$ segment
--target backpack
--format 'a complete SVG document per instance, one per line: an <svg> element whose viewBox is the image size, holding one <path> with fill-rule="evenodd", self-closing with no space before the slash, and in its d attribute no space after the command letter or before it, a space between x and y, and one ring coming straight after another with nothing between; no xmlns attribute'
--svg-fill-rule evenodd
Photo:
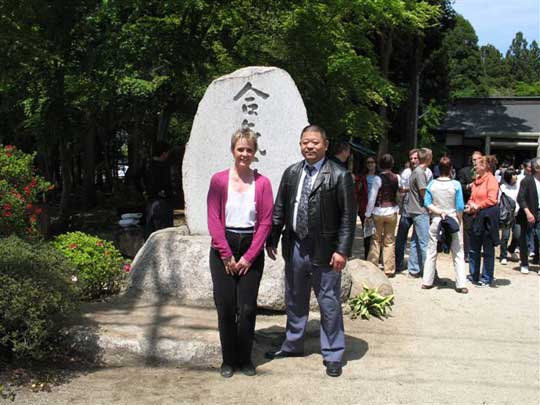
<svg viewBox="0 0 540 405"><path fill-rule="evenodd" d="M502 192L499 201L499 224L507 226L511 224L514 220L514 214L516 206L516 202L511 198Z"/></svg>

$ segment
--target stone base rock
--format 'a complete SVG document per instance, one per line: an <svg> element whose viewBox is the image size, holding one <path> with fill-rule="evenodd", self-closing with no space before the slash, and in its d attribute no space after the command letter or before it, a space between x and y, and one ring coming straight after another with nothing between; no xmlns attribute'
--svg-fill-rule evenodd
<svg viewBox="0 0 540 405"><path fill-rule="evenodd" d="M98 365L111 367L134 366L157 366L207 368L218 368L222 361L221 349L217 324L217 313L215 308L199 308L171 303L167 300L152 302L121 297L106 303L86 303L82 309L82 319L74 319L74 324L65 331L71 342L71 349ZM278 347L284 339L286 315L278 315L258 314L257 325L253 355L254 361L262 361L265 352ZM317 311L310 314L306 332L306 347L314 352L319 352L319 343L320 317Z"/></svg>
<svg viewBox="0 0 540 405"><path fill-rule="evenodd" d="M214 307L212 288L212 281L209 266L210 236L185 235L185 229L169 228L153 233L138 253L132 264L127 295L133 297L141 297L148 300L157 301L170 297L178 304L184 304L202 307ZM285 309L284 298L284 261L280 256L275 262L266 257L264 271L259 291L258 306L262 308L281 311ZM342 280L342 300L349 298L351 279L348 272L344 272ZM311 308L316 308L316 302L312 296Z"/></svg>
<svg viewBox="0 0 540 405"><path fill-rule="evenodd" d="M353 297L363 292L363 286L365 285L369 288L376 289L382 295L387 296L393 294L393 289L389 279L387 277L379 268L370 262L358 259L350 260L346 270L350 275L352 283L350 293L350 297Z"/></svg>
<svg viewBox="0 0 540 405"><path fill-rule="evenodd" d="M142 226L131 226L129 227L118 227L115 233L115 243L121 253L125 256L132 258L134 258L144 243L144 231Z"/></svg>
<svg viewBox="0 0 540 405"><path fill-rule="evenodd" d="M83 320L76 326L69 329L72 349L78 352L98 364L110 366L150 366L157 365L211 367L219 366L221 358L221 350L217 328L217 317L215 309L208 309L178 306L164 301L151 303L124 298L108 303L88 303L83 309Z"/></svg>

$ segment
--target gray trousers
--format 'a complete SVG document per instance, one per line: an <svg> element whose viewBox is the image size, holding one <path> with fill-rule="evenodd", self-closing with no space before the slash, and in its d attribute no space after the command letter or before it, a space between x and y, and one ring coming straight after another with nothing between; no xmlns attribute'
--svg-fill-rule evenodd
<svg viewBox="0 0 540 405"><path fill-rule="evenodd" d="M309 313L309 305L311 289L312 287L319 304L321 315L320 342L323 357L325 361L341 362L345 348L345 340L343 318L340 300L341 284L341 273L335 271L330 267L317 266L312 264L310 258L311 243L308 238L302 241L296 240L294 244L292 258L285 268L286 278L285 294L287 319L286 332L286 338L282 345L281 350L292 352L304 352L304 339Z"/></svg>

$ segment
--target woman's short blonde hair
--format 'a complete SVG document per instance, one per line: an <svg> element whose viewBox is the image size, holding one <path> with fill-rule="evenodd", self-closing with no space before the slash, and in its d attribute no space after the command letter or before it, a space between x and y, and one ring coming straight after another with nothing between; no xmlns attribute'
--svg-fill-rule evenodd
<svg viewBox="0 0 540 405"><path fill-rule="evenodd" d="M232 135L231 140L231 150L235 150L234 149L237 143L240 139L244 139L252 144L255 152L257 151L258 147L257 141L257 137L256 133L252 130L248 128L243 128L238 130Z"/></svg>

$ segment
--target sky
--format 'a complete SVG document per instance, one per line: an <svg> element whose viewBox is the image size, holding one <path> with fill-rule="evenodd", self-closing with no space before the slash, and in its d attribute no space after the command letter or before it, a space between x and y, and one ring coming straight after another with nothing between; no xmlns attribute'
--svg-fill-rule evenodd
<svg viewBox="0 0 540 405"><path fill-rule="evenodd" d="M453 9L467 19L473 26L479 39L479 46L485 45L489 43L498 48L504 55L508 49L516 33L519 31L523 32L525 38L529 44L534 40L540 43L540 0L454 0Z"/></svg>

